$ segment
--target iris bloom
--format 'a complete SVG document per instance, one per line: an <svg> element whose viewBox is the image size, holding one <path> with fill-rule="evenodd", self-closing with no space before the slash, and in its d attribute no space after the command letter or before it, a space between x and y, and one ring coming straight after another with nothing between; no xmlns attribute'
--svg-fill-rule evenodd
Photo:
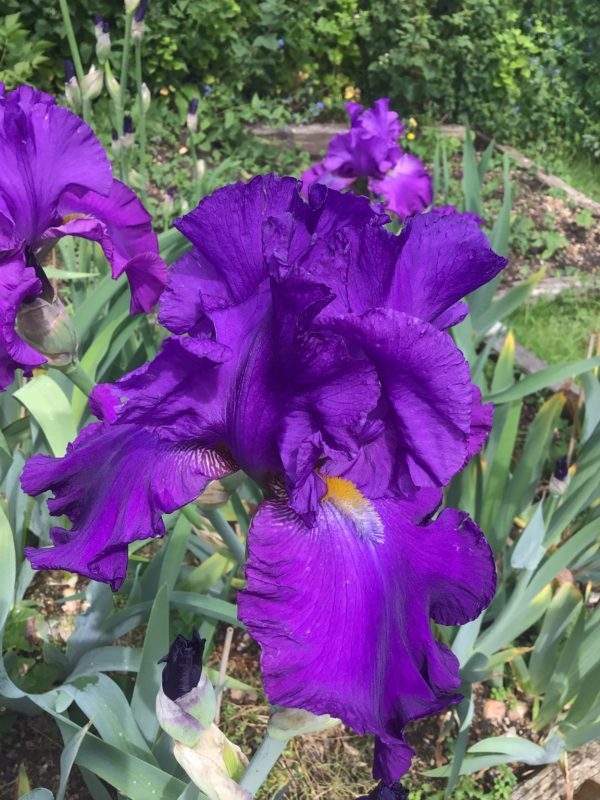
<svg viewBox="0 0 600 800"><path fill-rule="evenodd" d="M27 550L33 567L73 570L118 587L126 575L129 542L165 533L161 516L193 500L209 481L241 468L264 487L267 498L259 507L248 535L247 588L239 597L240 616L261 646L265 687L272 703L337 717L358 731L377 735L375 775L391 785L407 768L412 754L401 733L407 722L442 709L459 697L458 661L432 636L429 619L452 626L476 618L494 594L495 574L491 552L480 530L463 512L447 509L433 520L445 484L483 444L491 424L491 411L470 379L468 365L446 330L469 312L461 298L497 274L506 261L492 252L479 226L459 216L418 215L395 237L383 227L389 217L372 209L367 200L314 185L304 203L296 180L269 175L220 189L175 224L194 245L173 267L159 305L159 319L172 333L153 362L94 392L90 403L101 421L84 429L62 460L36 455L25 468L22 487L32 495L51 489L50 512L69 516L73 527L52 529L53 548Z"/></svg>
<svg viewBox="0 0 600 800"><path fill-rule="evenodd" d="M358 179L367 179L370 191L384 198L386 208L395 213L403 220L416 213L424 211L432 202L432 181L422 162L415 156L402 152L397 140L403 134L404 127L396 112L389 111L389 98L379 98L372 109L365 109L358 103L348 103L346 107L349 113L351 126L348 132L335 135L330 142L324 159L304 172L302 178L306 190L315 182L340 190L348 187Z"/></svg>
<svg viewBox="0 0 600 800"><path fill-rule="evenodd" d="M6 94L0 84L0 294L0 390L13 382L15 369L21 368L28 374L47 359L20 338L15 328L19 307L40 297L51 303L54 293L39 263L56 240L69 234L99 242L111 265L114 279L126 272L132 290L131 313L150 310L157 300L166 279L166 266L158 254L158 243L151 226L151 219L133 191L112 177L111 166L102 146L90 128L71 112L55 104L54 98L29 87L22 87Z"/></svg>

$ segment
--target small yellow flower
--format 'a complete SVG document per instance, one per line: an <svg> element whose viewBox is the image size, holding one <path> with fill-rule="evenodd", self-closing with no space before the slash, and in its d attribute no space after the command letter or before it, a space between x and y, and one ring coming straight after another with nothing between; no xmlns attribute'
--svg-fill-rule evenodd
<svg viewBox="0 0 600 800"><path fill-rule="evenodd" d="M416 119L414 117L410 117L408 121L409 126L414 128L418 127L418 123Z"/></svg>
<svg viewBox="0 0 600 800"><path fill-rule="evenodd" d="M407 135L407 139L410 141L414 140L415 139L415 135L413 132L409 132Z"/></svg>
<svg viewBox="0 0 600 800"><path fill-rule="evenodd" d="M297 77L299 81L304 82L309 79L309 74L306 70L301 70L297 72Z"/></svg>
<svg viewBox="0 0 600 800"><path fill-rule="evenodd" d="M189 149L185 146L181 146L178 151L178 152L180 155L184 155L188 153L189 151Z"/></svg>
<svg viewBox="0 0 600 800"><path fill-rule="evenodd" d="M345 100L349 101L354 100L359 100L361 96L361 90L357 87L351 86L347 86L344 91L344 96Z"/></svg>
<svg viewBox="0 0 600 800"><path fill-rule="evenodd" d="M169 95L169 91L168 87L161 87L159 91L159 94L162 96L167 96Z"/></svg>

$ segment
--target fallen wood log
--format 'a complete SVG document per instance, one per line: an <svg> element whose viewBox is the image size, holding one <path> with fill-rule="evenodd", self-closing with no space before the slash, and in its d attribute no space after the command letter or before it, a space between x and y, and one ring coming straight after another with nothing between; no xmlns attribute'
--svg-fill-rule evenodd
<svg viewBox="0 0 600 800"><path fill-rule="evenodd" d="M568 778L571 785L574 800L600 800L600 742L596 741L590 743L579 750L568 754ZM553 764L547 766L519 785L511 795L511 800L567 800L568 787L564 772L558 764Z"/></svg>

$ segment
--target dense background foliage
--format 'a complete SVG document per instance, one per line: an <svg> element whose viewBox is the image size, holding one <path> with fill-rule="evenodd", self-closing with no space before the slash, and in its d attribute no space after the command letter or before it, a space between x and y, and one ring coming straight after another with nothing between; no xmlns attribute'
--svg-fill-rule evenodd
<svg viewBox="0 0 600 800"><path fill-rule="evenodd" d="M171 105L178 94L205 93L212 114L224 115L226 109L237 111L255 95L262 99L253 112L260 119L277 104L276 120L299 120L338 113L344 99L360 95L366 101L388 94L401 112L458 122L467 115L474 126L518 143L535 141L538 147L580 149L596 157L600 156L600 47L600 4L584 0L333 0L297 3L286 0L205 0L152 0L147 18L146 68L152 89L162 88ZM62 83L62 60L68 53L57 5L39 0L5 0L5 11L20 14L20 26L34 37L23 51L23 37L6 31L0 19L0 78L12 83L24 77L44 86L58 88ZM84 60L93 55L93 15L99 12L114 23L113 39L122 34L120 9L106 0L75 0L69 4Z"/></svg>

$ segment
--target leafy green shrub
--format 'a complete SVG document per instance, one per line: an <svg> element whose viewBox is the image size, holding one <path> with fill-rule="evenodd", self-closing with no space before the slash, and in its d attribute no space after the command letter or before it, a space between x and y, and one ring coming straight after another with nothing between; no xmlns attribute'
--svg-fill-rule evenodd
<svg viewBox="0 0 600 800"><path fill-rule="evenodd" d="M10 85L29 81L37 71L48 59L47 52L51 45L48 41L41 39L31 39L28 32L21 22L19 12L0 18L0 81Z"/></svg>

